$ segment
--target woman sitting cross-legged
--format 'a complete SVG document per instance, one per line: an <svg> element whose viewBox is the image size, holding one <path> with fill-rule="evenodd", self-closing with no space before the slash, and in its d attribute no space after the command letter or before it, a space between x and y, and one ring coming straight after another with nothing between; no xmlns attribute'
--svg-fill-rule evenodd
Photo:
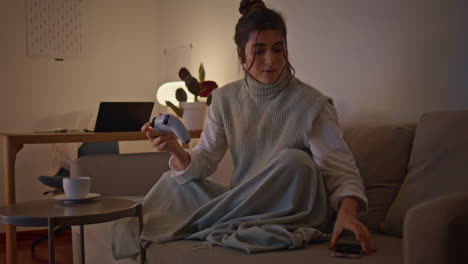
<svg viewBox="0 0 468 264"><path fill-rule="evenodd" d="M337 239L344 230L351 231L360 242L365 254L374 251L373 239L367 228L358 220L358 216L368 209L362 181L351 152L345 143L332 100L314 88L296 78L288 57L287 34L285 23L281 15L265 6L264 2L243 0L240 6L241 17L236 26L234 37L240 61L245 71L245 77L216 90L213 95L199 144L191 150L184 150L174 135L166 135L151 128L149 122L142 127L152 145L158 150L173 153L170 162L171 171L165 172L144 199L144 226L142 234L138 236L138 224L133 220L118 221L114 225L113 251L116 258L128 257L139 253L139 241L162 242L184 239L201 240L211 244L239 249L249 253L304 247L306 243L331 240L330 247L334 246ZM206 179L214 172L228 148L233 158L234 170L230 186L221 186Z"/></svg>

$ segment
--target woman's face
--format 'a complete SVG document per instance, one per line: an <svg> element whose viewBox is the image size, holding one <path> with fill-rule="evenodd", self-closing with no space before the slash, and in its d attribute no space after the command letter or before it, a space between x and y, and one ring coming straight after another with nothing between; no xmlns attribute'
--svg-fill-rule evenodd
<svg viewBox="0 0 468 264"><path fill-rule="evenodd" d="M259 82L266 84L274 83L279 77L281 75L282 71L286 64L285 54L287 54L287 47L283 43L279 31L275 30L266 30L259 33L256 31L250 33L249 39L245 47L245 65L246 69L249 69L248 73Z"/></svg>

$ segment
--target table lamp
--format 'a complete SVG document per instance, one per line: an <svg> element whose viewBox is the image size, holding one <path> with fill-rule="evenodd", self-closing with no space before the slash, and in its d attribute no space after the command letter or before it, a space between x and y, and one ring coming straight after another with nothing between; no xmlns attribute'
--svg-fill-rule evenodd
<svg viewBox="0 0 468 264"><path fill-rule="evenodd" d="M174 82L167 82L161 85L157 91L156 96L158 103L162 105L166 105L166 101L169 101L178 107L179 103L177 100L175 95L178 88L182 88L186 91L188 99L186 100L189 102L193 102L194 100L194 95L190 93L186 87L184 82L182 81L178 81Z"/></svg>

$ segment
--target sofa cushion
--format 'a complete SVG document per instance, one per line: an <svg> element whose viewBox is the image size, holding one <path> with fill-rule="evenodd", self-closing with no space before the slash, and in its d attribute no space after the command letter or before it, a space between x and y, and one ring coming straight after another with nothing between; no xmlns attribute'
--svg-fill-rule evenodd
<svg viewBox="0 0 468 264"><path fill-rule="evenodd" d="M159 244L152 244L148 247L147 252L149 263L158 263L162 264L167 263L186 263L201 264L212 263L235 264L241 263L246 264L266 263L270 264L281 263L307 264L314 263L325 263L329 264L342 263L350 263L350 259L335 258L331 256L328 247L328 243L318 243L310 244L303 249L289 250L284 250L254 254L248 254L242 251L214 246L210 249L206 248L197 249L193 248L202 243L199 241L174 241L169 243ZM378 252L368 256L364 256L357 262L369 264L372 263L378 264L403 263L402 240L399 238L382 235L374 235L375 242L378 246Z"/></svg>
<svg viewBox="0 0 468 264"><path fill-rule="evenodd" d="M408 173L393 204L390 208L383 225L383 231L389 234L401 236L402 234L403 221L407 211L412 207L422 202L436 198L446 194L457 192L467 192L468 180L468 111L445 111L441 112L428 113L421 116L416 132L411 155L408 167Z"/></svg>
<svg viewBox="0 0 468 264"><path fill-rule="evenodd" d="M350 260L331 257L328 247L328 242L309 244L304 249L286 250L277 251L254 254L248 254L242 251L238 250L213 246L212 249L206 248L196 249L203 241L192 241L182 240L159 244L150 244L146 251L148 263L155 263L164 264L185 263L202 264L211 263L236 264L241 263L245 264L270 263L292 263L296 264L307 263L325 263L329 264L342 263L348 263ZM86 263L114 263L129 264L140 263L136 258L130 258L117 261L113 259L112 255L111 242L112 232L111 228L112 222L84 226L85 230L85 251ZM369 256L363 256L358 263L369 264L403 263L402 239L395 237L379 234L373 235L379 251ZM79 228L73 228L74 260L75 264L80 263L79 244Z"/></svg>
<svg viewBox="0 0 468 264"><path fill-rule="evenodd" d="M346 124L344 127L344 138L353 154L355 159L366 189L366 195L368 199L368 214L361 219L366 226L373 232L378 232L380 224L383 221L388 210L396 196L399 188L405 176L412 143L414 135L415 124Z"/></svg>

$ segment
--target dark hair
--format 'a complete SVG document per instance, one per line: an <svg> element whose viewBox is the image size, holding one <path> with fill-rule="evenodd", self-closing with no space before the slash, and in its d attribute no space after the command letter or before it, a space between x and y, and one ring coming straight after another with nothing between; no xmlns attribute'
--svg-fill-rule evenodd
<svg viewBox="0 0 468 264"><path fill-rule="evenodd" d="M242 0L240 4L239 11L242 15L236 26L234 39L236 44L240 51L239 55L242 63L245 63L245 46L249 39L251 32L256 31L260 32L267 30L276 30L280 33L281 39L284 45L283 53L286 59L287 65L292 72L295 72L289 61L286 53L287 41L287 31L285 22L282 16L277 12L266 7L265 3L261 0ZM250 71L250 68L245 71ZM254 54L254 61L255 59L255 52ZM252 67L253 64L249 66Z"/></svg>

